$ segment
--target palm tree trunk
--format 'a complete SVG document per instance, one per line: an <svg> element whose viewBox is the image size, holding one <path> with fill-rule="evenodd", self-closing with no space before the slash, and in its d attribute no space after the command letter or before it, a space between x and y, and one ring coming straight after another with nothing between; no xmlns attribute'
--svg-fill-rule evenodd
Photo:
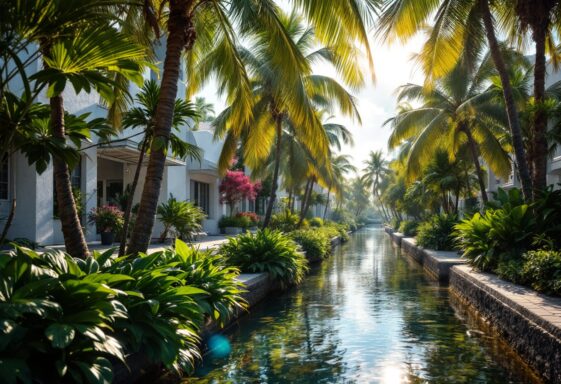
<svg viewBox="0 0 561 384"><path fill-rule="evenodd" d="M488 198L484 178L483 172L480 165L478 152L475 140L474 140L469 127L464 125L462 131L467 135L468 143L476 171L480 189L482 200L484 204L488 204Z"/></svg>
<svg viewBox="0 0 561 384"><path fill-rule="evenodd" d="M299 221L298 226L301 226L307 214L311 202L311 198L315 181L315 177L312 177L310 181L309 189L308 189L306 197L301 210L300 220Z"/></svg>
<svg viewBox="0 0 561 384"><path fill-rule="evenodd" d="M330 202L330 196L331 188L328 188L328 192L324 212L323 216L323 220L325 220L326 219L329 206Z"/></svg>
<svg viewBox="0 0 561 384"><path fill-rule="evenodd" d="M303 194L302 196L300 210L300 216L302 216L303 211L305 206L306 206L308 200L309 190L311 183L311 179L308 179L306 183L305 189Z"/></svg>
<svg viewBox="0 0 561 384"><path fill-rule="evenodd" d="M138 183L140 172L148 144L148 139L147 141L146 136L141 147L140 152L133 179L131 186L130 195L127 200L127 204L124 215L124 222L122 232L122 237L119 249L119 256L124 256L128 237L128 232L130 221L133 202L134 197Z"/></svg>
<svg viewBox="0 0 561 384"><path fill-rule="evenodd" d="M61 223L65 243L66 251L74 257L85 258L89 256L89 251L82 228L72 190L70 174L68 166L62 159L54 158L53 162L54 176L58 207L58 213ZM50 99L51 113L52 134L56 139L66 140L65 133L63 98L61 94Z"/></svg>
<svg viewBox="0 0 561 384"><path fill-rule="evenodd" d="M270 222L272 214L273 208L276 198L276 194L278 187L278 182L280 165L282 149L281 145L282 143L282 117L278 116L276 119L276 126L277 136L275 152L275 161L272 181L271 192L269 200L265 217L263 223L263 228L267 228Z"/></svg>
<svg viewBox="0 0 561 384"><path fill-rule="evenodd" d="M291 188L290 187L288 191L289 195L288 196L287 209L290 209L293 196L293 189Z"/></svg>
<svg viewBox="0 0 561 384"><path fill-rule="evenodd" d="M545 45L547 25L537 25L533 30L533 37L535 42L536 52L534 71L534 99L538 107L535 112L533 124L533 141L532 145L533 153L532 159L533 165L533 188L535 197L537 192L545 189L547 185L547 161L548 145L546 136L547 130L547 115L541 106L545 100L545 82L546 70Z"/></svg>
<svg viewBox="0 0 561 384"><path fill-rule="evenodd" d="M146 252L150 242L165 168L166 150L170 135L173 117L175 100L177 96L177 89L182 51L191 49L196 38L191 19L187 12L187 0L171 0L169 5L168 32L166 51L160 93L155 115L154 139L152 142L149 161L139 210L128 248L126 253L135 255L141 252Z"/></svg>
<svg viewBox="0 0 561 384"><path fill-rule="evenodd" d="M518 114L508 73L500 49L495 33L492 16L489 6L488 0L480 0L480 5L487 38L489 45L492 58L501 80L505 102L516 160L516 164L524 195L527 201L532 200L532 184L522 138L522 133Z"/></svg>

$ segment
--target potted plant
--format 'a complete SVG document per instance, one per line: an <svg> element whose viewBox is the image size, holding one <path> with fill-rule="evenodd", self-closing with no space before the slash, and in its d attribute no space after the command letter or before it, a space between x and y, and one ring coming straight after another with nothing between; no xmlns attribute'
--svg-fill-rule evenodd
<svg viewBox="0 0 561 384"><path fill-rule="evenodd" d="M235 215L237 216L224 216L220 219L219 223L219 227L222 229L225 234L230 235L234 235L241 234L246 228L250 226L249 218Z"/></svg>
<svg viewBox="0 0 561 384"><path fill-rule="evenodd" d="M114 243L116 234L120 231L123 225L123 212L118 207L111 205L105 205L92 209L89 214L88 222L96 225L97 229L101 235L101 241L102 245L111 245Z"/></svg>
<svg viewBox="0 0 561 384"><path fill-rule="evenodd" d="M257 231L259 222L260 220L258 215L254 212L248 212L250 211L246 212L241 212L236 215L236 217L245 218L248 220L246 228L251 232L253 233ZM245 219L244 222L245 224Z"/></svg>

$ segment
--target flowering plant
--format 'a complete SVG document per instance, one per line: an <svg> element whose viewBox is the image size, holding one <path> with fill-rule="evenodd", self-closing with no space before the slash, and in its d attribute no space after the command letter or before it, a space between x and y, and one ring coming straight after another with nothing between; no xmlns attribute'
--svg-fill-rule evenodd
<svg viewBox="0 0 561 384"><path fill-rule="evenodd" d="M88 216L88 222L96 225L100 232L117 232L122 228L124 219L123 218L124 214L117 206L111 205L104 205L99 207L93 208L90 212Z"/></svg>
<svg viewBox="0 0 561 384"><path fill-rule="evenodd" d="M260 182L252 183L249 177L241 171L228 171L226 174L219 187L220 197L220 203L227 204L230 208L230 214L232 215L235 205L244 199L253 200L256 198L261 186Z"/></svg>

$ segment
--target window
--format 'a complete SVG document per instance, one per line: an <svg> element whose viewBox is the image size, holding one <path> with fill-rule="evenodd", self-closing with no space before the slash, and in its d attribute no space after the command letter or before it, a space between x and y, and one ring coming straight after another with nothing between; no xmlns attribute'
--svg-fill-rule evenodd
<svg viewBox="0 0 561 384"><path fill-rule="evenodd" d="M210 186L208 183L204 183L196 181L191 181L191 191L192 199L193 203L199 207L208 215L210 211Z"/></svg>
<svg viewBox="0 0 561 384"><path fill-rule="evenodd" d="M9 158L7 154L5 154L0 161L0 200L8 200L9 196Z"/></svg>

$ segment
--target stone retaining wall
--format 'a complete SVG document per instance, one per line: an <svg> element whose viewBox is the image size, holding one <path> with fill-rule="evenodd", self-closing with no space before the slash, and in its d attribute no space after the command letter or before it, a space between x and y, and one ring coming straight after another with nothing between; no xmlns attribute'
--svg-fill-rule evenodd
<svg viewBox="0 0 561 384"><path fill-rule="evenodd" d="M450 268L455 265L459 265L467 263L456 252L442 251L437 251L423 248L417 245L415 238L401 238L401 250L422 265L424 269L431 278L438 281L443 284L447 284L449 280L449 276Z"/></svg>
<svg viewBox="0 0 561 384"><path fill-rule="evenodd" d="M450 287L453 293L476 309L479 313L516 351L531 366L548 382L555 383L561 383L561 299L539 294L527 288L504 281L494 275L475 272L468 266L456 266L451 269L450 278Z"/></svg>
<svg viewBox="0 0 561 384"><path fill-rule="evenodd" d="M393 231L395 232L393 232L390 233L390 237L392 241L396 246L400 247L401 245L402 240L405 236L402 233Z"/></svg>

